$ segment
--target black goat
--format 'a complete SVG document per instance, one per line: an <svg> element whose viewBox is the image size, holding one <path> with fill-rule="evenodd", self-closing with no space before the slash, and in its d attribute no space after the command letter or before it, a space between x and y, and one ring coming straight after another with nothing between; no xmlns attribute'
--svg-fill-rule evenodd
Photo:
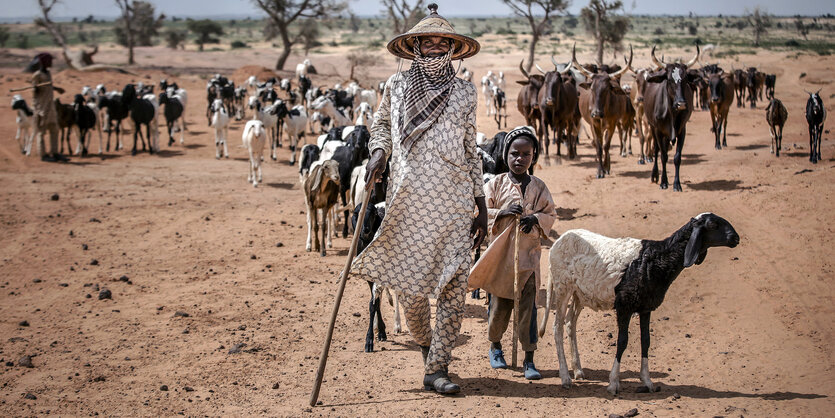
<svg viewBox="0 0 835 418"><path fill-rule="evenodd" d="M806 110L806 118L809 126L810 144L810 161L816 164L821 158L821 138L826 117L826 109L819 94L820 90L814 93L809 93L810 97L807 101Z"/></svg>
<svg viewBox="0 0 835 418"><path fill-rule="evenodd" d="M106 109L108 117L108 129L106 129L108 136L106 150L110 151L110 140L113 129L111 129L109 125L115 121L116 142L115 143L114 150L119 150L121 143L120 137L121 129L121 121L128 117L129 110L122 104L121 96L110 97L105 95L99 95L97 104L100 109Z"/></svg>
<svg viewBox="0 0 835 418"><path fill-rule="evenodd" d="M72 151L70 139L70 134L75 123L75 113L74 106L69 104L62 104L58 98L56 98L55 102L58 126L60 131L60 153L63 153L64 143L66 140L67 148L67 154L71 154Z"/></svg>
<svg viewBox="0 0 835 418"><path fill-rule="evenodd" d="M370 140L370 134L367 128L363 125L357 125L346 140L346 145L338 147L331 159L338 162L340 178L340 194L344 211L344 221L342 234L343 238L347 238L348 233L349 211L347 207L348 201L348 195L351 185L351 174L354 168L360 165L364 159L369 158L368 144Z"/></svg>
<svg viewBox="0 0 835 418"><path fill-rule="evenodd" d="M352 113L353 107L354 97L353 95L349 95L347 91L334 89L329 89L324 95L328 97L334 102L334 107L338 110L343 110L343 114L347 115L349 118Z"/></svg>
<svg viewBox="0 0 835 418"><path fill-rule="evenodd" d="M206 112L207 122L208 126L211 126L212 110L212 106L214 102L218 97L218 87L210 81L207 85L207 105Z"/></svg>
<svg viewBox="0 0 835 418"><path fill-rule="evenodd" d="M301 150L301 155L300 159L299 168L300 183L303 184L308 174L313 163L319 160L320 154L320 150L316 144L306 144Z"/></svg>
<svg viewBox="0 0 835 418"><path fill-rule="evenodd" d="M184 135L184 125L182 121L183 111L183 106L179 99L175 97L168 97L167 93L164 91L159 94L159 102L160 106L165 105L164 114L166 121L167 130L169 135L169 141L168 145L171 146L175 142L172 134L175 124L179 119L180 123L180 128L181 137L180 139L181 145L184 141L183 137Z"/></svg>
<svg viewBox="0 0 835 418"><path fill-rule="evenodd" d="M301 75L298 81L298 89L303 101L306 99L307 93L312 87L312 83L309 77Z"/></svg>
<svg viewBox="0 0 835 418"><path fill-rule="evenodd" d="M504 161L503 145L507 132L501 131L495 135L491 141L478 146L482 161L482 172L486 174L496 175L510 171L505 160Z"/></svg>
<svg viewBox="0 0 835 418"><path fill-rule="evenodd" d="M141 133L141 125L146 125L146 134L148 141L148 149L151 154L157 151L155 141L157 133L156 106L149 100L137 97L136 88L131 84L127 84L124 88L122 94L122 105L130 112L130 116L134 123L135 128L133 133L134 139L131 154L136 156L137 150L137 138L142 139L143 151L146 151L145 140ZM154 125L154 135L152 135L151 129L151 125Z"/></svg>
<svg viewBox="0 0 835 418"><path fill-rule="evenodd" d="M74 121L79 130L79 143L81 146L81 155L85 157L88 153L87 140L87 135L96 124L96 114L91 108L87 106L85 98L80 94L75 94L73 107Z"/></svg>

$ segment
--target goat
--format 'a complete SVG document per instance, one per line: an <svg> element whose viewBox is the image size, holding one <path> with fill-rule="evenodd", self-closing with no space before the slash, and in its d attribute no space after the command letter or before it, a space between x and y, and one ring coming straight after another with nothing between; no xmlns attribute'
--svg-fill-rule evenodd
<svg viewBox="0 0 835 418"><path fill-rule="evenodd" d="M400 312L397 293L392 297L391 290L378 285L372 282L368 282L371 293L371 298L369 304L369 323L364 350L366 352L374 352L374 328L377 327L377 340L382 341L387 341L386 326L382 316L380 306L381 294L387 290L389 302L394 306L395 314L395 322L394 331L398 334L401 330ZM357 250L358 254L362 252L373 239L382 222L385 215L385 202L381 202L374 205L370 204L366 211L362 231L354 231L359 234ZM354 229L359 218L361 206L357 206L354 210L351 221Z"/></svg>
<svg viewBox="0 0 835 418"><path fill-rule="evenodd" d="M462 68L460 72L461 78L466 81L472 82L473 74L472 72L465 68ZM384 82L380 84L385 84Z"/></svg>
<svg viewBox="0 0 835 418"><path fill-rule="evenodd" d="M352 120L336 108L335 103L332 99L326 96L321 96L314 100L311 105L312 109L319 111L323 114L331 118L334 127L342 127L352 125Z"/></svg>
<svg viewBox="0 0 835 418"><path fill-rule="evenodd" d="M317 133L322 134L328 131L333 127L331 122L331 118L325 115L318 111L314 111L309 119L309 130L311 134ZM314 125L318 122L318 129L314 130Z"/></svg>
<svg viewBox="0 0 835 418"><path fill-rule="evenodd" d="M251 120L246 123L243 131L242 138L243 146L248 149L250 165L247 181L252 182L253 187L257 187L258 183L262 181L262 175L261 162L263 158L263 151L266 140L266 135L263 122L257 120Z"/></svg>
<svg viewBox="0 0 835 418"><path fill-rule="evenodd" d="M611 238L581 229L566 231L550 249L550 274L546 292L546 309L550 310L553 301L556 311L554 335L559 361L559 373L564 388L571 385L563 344L563 324L567 322L573 355L573 366L576 380L584 377L578 351L576 332L578 319L583 308L588 307L596 311L615 308L618 328L617 352L610 376L608 390L614 396L620 389L620 363L628 341L628 325L633 314L638 313L640 318L642 362L640 375L645 391L654 392L654 387L649 374L648 353L650 343L649 324L651 312L660 306L669 287L684 268L703 262L710 247L728 246L732 248L739 244L739 236L728 221L712 213L704 213L695 217L663 241L644 240L633 238ZM546 312L539 328L539 336L544 335L550 313Z"/></svg>
<svg viewBox="0 0 835 418"><path fill-rule="evenodd" d="M305 180L308 176L310 169L315 162L319 160L320 155L320 151L317 145L313 144L307 144L301 149L301 153L299 167L299 179L301 184L303 185Z"/></svg>
<svg viewBox="0 0 835 418"><path fill-rule="evenodd" d="M121 140L121 121L129 116L129 110L122 104L121 95L110 97L106 95L99 95L97 98L98 107L107 111L107 122L108 128L104 130L108 133L108 139L105 150L110 151L110 139L114 129L116 133L116 140L114 146L114 150L119 150L123 148L123 144ZM109 126L111 122L115 122L115 128L111 129Z"/></svg>
<svg viewBox="0 0 835 418"><path fill-rule="evenodd" d="M141 130L141 125L146 125L146 135L148 139L148 149L150 153L158 152L158 128L157 115L158 107L154 95L146 95L141 98L137 97L136 88L131 84L127 84L124 88L122 94L122 105L130 111L130 116L135 125L134 134L134 142L131 154L136 156L137 150L137 138L142 139L143 151L145 151L145 141L142 137Z"/></svg>
<svg viewBox="0 0 835 418"><path fill-rule="evenodd" d="M227 142L229 119L229 115L221 99L215 99L212 105L212 115L211 124L215 129L216 160L221 157L221 148L222 146L224 158L229 158Z"/></svg>
<svg viewBox="0 0 835 418"><path fill-rule="evenodd" d="M235 89L234 94L234 102L237 109L235 116L235 120L241 120L246 118L244 101L247 95L247 91L246 86L240 86Z"/></svg>
<svg viewBox="0 0 835 418"><path fill-rule="evenodd" d="M160 83L161 92L166 92L169 98L176 97L180 102L183 108L182 117L182 129L185 130L187 125L185 120L186 116L186 111L188 100L188 95L186 90L179 87L176 82L169 84L164 78Z"/></svg>
<svg viewBox="0 0 835 418"><path fill-rule="evenodd" d="M169 141L168 145L171 146L175 142L173 138L173 131L177 122L179 122L180 140L180 144L184 144L184 123L183 119L184 111L184 106L177 97L172 97L168 95L168 92L161 92L159 95L159 101L160 105L166 105L163 113L166 120L166 125L169 136Z"/></svg>
<svg viewBox="0 0 835 418"><path fill-rule="evenodd" d="M327 235L327 228L326 215L337 202L339 195L340 182L339 165L336 161L328 160L312 167L310 174L304 183L303 188L305 195L305 202L307 211L308 233L306 244L306 251L321 251L321 256L326 256L325 242ZM322 231L322 237L321 246L318 234L320 227ZM322 218L318 217L321 210ZM320 226L319 219L323 221Z"/></svg>
<svg viewBox="0 0 835 418"><path fill-rule="evenodd" d="M295 73L297 77L306 77L308 73L309 68L311 67L311 63L309 59L305 59L302 63L298 64L297 64Z"/></svg>
<svg viewBox="0 0 835 418"><path fill-rule="evenodd" d="M510 171L504 158L504 140L508 132L500 131L490 140L478 145L476 150L482 159L482 172L486 174L496 175ZM533 164L530 169L530 173L533 174Z"/></svg>
<svg viewBox="0 0 835 418"><path fill-rule="evenodd" d="M788 116L787 110L780 100L772 97L769 104L766 108L766 119L769 126L771 137L771 153L775 153L778 158L779 156L781 148L783 128Z"/></svg>
<svg viewBox="0 0 835 418"><path fill-rule="evenodd" d="M481 82L482 92L484 96L485 103L486 109L486 115L490 116L496 111L493 107L493 88L494 84L492 71L488 71L487 75L483 76Z"/></svg>
<svg viewBox="0 0 835 418"><path fill-rule="evenodd" d="M279 125L286 125L286 130L290 143L289 149L291 150L290 164L295 164L297 147L300 140L304 140L305 130L307 123L307 115L305 111L304 106L300 105L295 106L289 110L283 101L280 100L273 105L273 113L278 119ZM276 154L275 145L272 148L272 159L276 160ZM280 146L280 132L277 138L278 146Z"/></svg>
<svg viewBox="0 0 835 418"><path fill-rule="evenodd" d="M355 125L363 125L367 127L370 127L373 120L373 115L370 104L362 101L357 109L357 114L356 118Z"/></svg>
<svg viewBox="0 0 835 418"><path fill-rule="evenodd" d="M88 153L87 140L87 135L91 129L97 126L97 113L87 105L84 96L80 94L76 94L74 99L73 110L74 118L74 123L77 127L79 131L79 139L76 154L80 154L85 157ZM99 154L102 154L102 139L100 134L99 137L100 143L99 150Z"/></svg>
<svg viewBox="0 0 835 418"><path fill-rule="evenodd" d="M810 144L810 161L816 164L821 158L821 153L820 149L824 123L826 119L826 109L819 94L820 90L814 93L809 93L809 97L806 108L806 118L809 126Z"/></svg>
<svg viewBox="0 0 835 418"><path fill-rule="evenodd" d="M72 150L70 140L70 134L73 126L75 126L75 113L73 105L66 104L62 104L58 98L56 98L55 103L58 125L60 132L60 153L63 153L64 143L66 140L67 148L67 153L70 154Z"/></svg>
<svg viewBox="0 0 835 418"><path fill-rule="evenodd" d="M276 130L279 118L274 113L275 104L266 107L262 107L262 103L257 99L253 97L249 97L249 105L250 109L253 109L253 113L252 120L260 120L263 124L266 130L271 146L276 140Z"/></svg>
<svg viewBox="0 0 835 418"><path fill-rule="evenodd" d="M17 112L16 121L17 129L15 138L20 145L21 153L27 156L31 154L31 148L34 135L33 122L32 118L34 114L21 95L14 95L11 102L12 109Z"/></svg>

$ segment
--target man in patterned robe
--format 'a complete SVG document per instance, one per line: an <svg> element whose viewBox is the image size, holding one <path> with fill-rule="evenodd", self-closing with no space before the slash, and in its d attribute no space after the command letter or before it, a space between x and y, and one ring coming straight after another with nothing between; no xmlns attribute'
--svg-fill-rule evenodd
<svg viewBox="0 0 835 418"><path fill-rule="evenodd" d="M479 46L475 40L455 33L448 21L436 13L437 6L430 4L431 13L408 32L393 39L388 45L389 52L413 61L410 70L393 75L386 83L382 101L373 122L369 147L372 153L367 169L369 181L377 181L390 157L390 177L388 182L386 215L375 238L353 263L352 275L399 291L409 331L421 348L424 361L424 388L444 394L457 393L461 388L449 380L448 367L463 318L467 279L471 265L471 249L482 242L487 232L487 212L483 189L481 159L476 150L476 90L474 84L456 77L450 60L467 58L478 52ZM434 331L430 323L429 297L437 298Z"/></svg>

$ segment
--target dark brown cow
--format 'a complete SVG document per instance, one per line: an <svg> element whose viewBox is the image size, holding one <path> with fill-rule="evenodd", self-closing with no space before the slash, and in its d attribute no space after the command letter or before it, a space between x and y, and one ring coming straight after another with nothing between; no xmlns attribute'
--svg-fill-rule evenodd
<svg viewBox="0 0 835 418"><path fill-rule="evenodd" d="M652 49L651 54L652 62L658 69L647 77L647 84L644 91L645 114L656 142L655 159L651 179L654 183L659 180L658 165L658 155L660 151L662 169L660 180L660 187L664 189L668 188L666 165L670 145L676 145L674 160L675 168L674 191L682 191L679 176L682 150L686 135L686 125L692 113L693 84L699 75L697 70L687 70L690 66L697 62L700 51L697 44L696 56L690 61L685 64L679 63L667 63L659 62L655 55L655 45Z"/></svg>
<svg viewBox="0 0 835 418"><path fill-rule="evenodd" d="M766 96L767 99L774 99L774 92L776 81L776 74L770 74L766 75L764 83L765 84Z"/></svg>
<svg viewBox="0 0 835 418"><path fill-rule="evenodd" d="M732 69L734 77L735 88L737 104L737 107L744 107L744 103L746 99L746 93L748 82L747 74L744 70L738 69Z"/></svg>
<svg viewBox="0 0 835 418"><path fill-rule="evenodd" d="M764 74L757 71L755 67L749 67L747 70L747 76L746 80L747 94L750 106L750 108L756 108L756 104L758 96L758 92L762 87L764 83Z"/></svg>
<svg viewBox="0 0 835 418"><path fill-rule="evenodd" d="M787 110L780 100L772 98L766 109L766 119L769 125L772 140L771 143L771 153L776 153L776 156L779 157L781 146L783 128L788 116Z"/></svg>
<svg viewBox="0 0 835 418"><path fill-rule="evenodd" d="M581 84L579 106L580 112L584 119L591 127L593 134L593 141L596 151L598 165L597 178L604 178L606 174L610 174L611 166L609 152L612 136L623 115L626 111L626 103L630 98L620 86L620 76L625 72L631 64L632 58L631 46L627 67L611 74L600 71L594 75L583 67L576 61L576 48L572 50L572 62L583 74L587 80Z"/></svg>
<svg viewBox="0 0 835 418"><path fill-rule="evenodd" d="M525 119L527 125L533 127L537 134L541 139L541 126L537 127L537 123L540 119L540 113L539 104L537 100L538 93L544 82L544 77L540 75L529 75L524 69L522 65L523 61L520 61L519 69L526 79L516 82L523 86L517 97L517 108Z"/></svg>
<svg viewBox="0 0 835 418"><path fill-rule="evenodd" d="M723 146L727 147L726 135L726 131L728 119L728 112L733 101L735 88L733 76L720 71L710 74L708 81L710 92L710 111L712 123L712 131L715 135L715 148L720 150ZM720 135L722 138L722 142L720 146Z"/></svg>
<svg viewBox="0 0 835 418"><path fill-rule="evenodd" d="M632 148L631 144L632 134L632 130L634 129L636 112L632 104L631 100L627 99L625 102L625 110L617 126L620 143L620 153L621 157L627 157L627 144L628 146L628 154L632 156Z"/></svg>
<svg viewBox="0 0 835 418"><path fill-rule="evenodd" d="M568 137L567 145L571 143L573 131L572 126L575 110L578 101L576 88L573 83L565 83L572 79L567 75L571 68L571 64L561 71L556 70L557 64L552 56L555 70L546 72L537 65L537 69L545 75L543 85L538 94L542 130L543 134L540 138L544 146L544 155L548 157L549 143L549 127L557 146L557 156L561 154L561 142ZM569 158L575 157L569 151Z"/></svg>

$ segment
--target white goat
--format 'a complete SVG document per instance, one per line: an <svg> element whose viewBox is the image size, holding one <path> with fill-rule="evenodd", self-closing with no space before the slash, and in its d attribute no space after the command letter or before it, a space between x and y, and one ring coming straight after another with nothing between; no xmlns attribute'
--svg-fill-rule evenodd
<svg viewBox="0 0 835 418"><path fill-rule="evenodd" d="M352 121L344 114L336 109L333 102L329 98L322 96L313 101L311 108L318 111L331 118L332 126L337 127L352 125Z"/></svg>
<svg viewBox="0 0 835 418"><path fill-rule="evenodd" d="M460 73L461 74L461 78L466 81L472 82L473 74L473 73L465 68L463 68Z"/></svg>
<svg viewBox="0 0 835 418"><path fill-rule="evenodd" d="M286 132L290 141L291 160L290 161L291 165L295 164L297 151L300 151L299 142L301 141L305 141L305 129L308 120L304 105L296 105L286 114L283 117ZM275 159L275 153L272 158Z"/></svg>
<svg viewBox="0 0 835 418"><path fill-rule="evenodd" d="M355 113L357 114L355 125L362 125L366 126L370 128L371 124L373 120L373 115L370 104L366 102L361 102L358 107Z"/></svg>
<svg viewBox="0 0 835 418"><path fill-rule="evenodd" d="M249 96L249 106L253 111L252 120L258 120L262 122L267 133L267 135L272 144L276 137L276 129L278 118L275 114L274 109L276 104L265 107L263 107L260 101L255 96Z"/></svg>
<svg viewBox="0 0 835 418"><path fill-rule="evenodd" d="M31 148L34 136L33 121L32 119L33 113L24 100L21 95L14 95L11 102L12 108L17 113L16 120L17 130L15 138L18 142L21 148L21 152L27 156L31 154Z"/></svg>
<svg viewBox="0 0 835 418"><path fill-rule="evenodd" d="M216 160L221 157L221 148L225 158L229 158L227 141L229 122L229 115L221 99L215 99L212 105L212 122L211 124L215 129Z"/></svg>
<svg viewBox="0 0 835 418"><path fill-rule="evenodd" d="M486 111L486 115L489 116L494 113L493 104L493 89L494 83L492 71L488 71L487 75L483 76L481 81L482 93L484 97L485 101Z"/></svg>
<svg viewBox="0 0 835 418"><path fill-rule="evenodd" d="M311 63L309 59L305 59L302 63L298 64L296 68L296 77L307 76L308 70L311 65Z"/></svg>
<svg viewBox="0 0 835 418"><path fill-rule="evenodd" d="M262 181L262 175L261 162L263 158L263 152L267 136L262 122L258 120L251 120L246 123L242 136L242 140L244 147L248 149L250 163L249 172L247 179L248 182L252 182L253 187L257 187L258 183Z"/></svg>

